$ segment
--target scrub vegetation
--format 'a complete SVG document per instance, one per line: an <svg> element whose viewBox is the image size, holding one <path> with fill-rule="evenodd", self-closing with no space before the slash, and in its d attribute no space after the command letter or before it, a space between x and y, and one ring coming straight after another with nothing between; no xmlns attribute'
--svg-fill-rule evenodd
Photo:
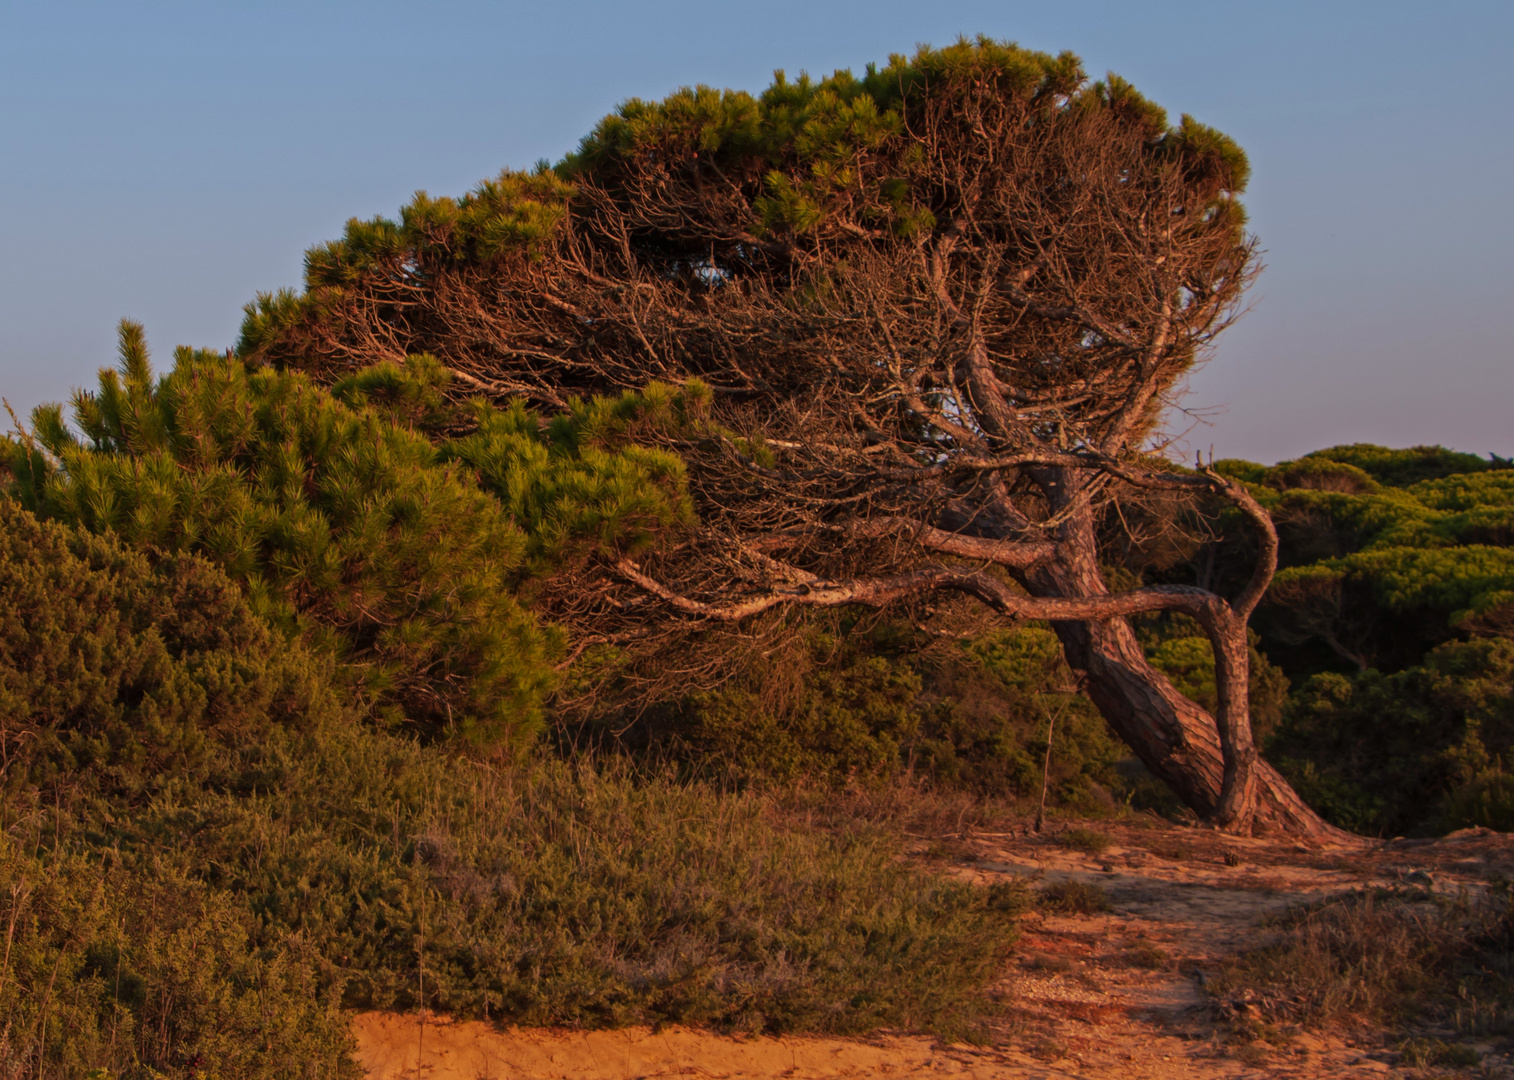
<svg viewBox="0 0 1514 1080"><path fill-rule="evenodd" d="M154 373L140 325L122 322L118 363L65 405L39 407L0 447L0 1076L257 1077L352 1074L344 1009L421 1007L515 1023L596 1026L684 1021L743 1031L854 1032L884 1026L971 1038L995 1015L990 992L1025 911L1095 914L1110 904L1096 886L980 889L906 862L900 803L955 799L957 829L990 804L1101 818L1139 811L1317 839L1340 827L1378 835L1514 825L1514 472L1509 462L1430 448L1339 447L1271 467L1227 460L1189 471L1151 451L1167 396L1228 321L1256 265L1240 202L1249 170L1238 146L1186 116L1176 123L1118 78L1091 83L1077 61L980 39L818 81L778 79L761 97L699 88L619 108L558 166L505 174L458 199L418 195L397 220L360 221L307 255L306 289L257 298L235 351L180 350ZM1338 1006L1289 945L1340 971L1366 936L1398 933L1403 913L1363 902L1313 913L1245 970L1324 1015ZM1435 914L1411 987L1362 968L1368 1012L1418 1008L1508 934L1507 901ZM1064 832L1067 846L1097 857L1112 841L1092 826Z"/></svg>
<svg viewBox="0 0 1514 1080"><path fill-rule="evenodd" d="M0 687L7 711L3 799L0 803L0 918L7 940L0 972L1 1060L24 1075L79 1075L94 1067L125 1075L273 1076L350 1073L343 1007L428 1007L525 1023L602 1025L677 1020L751 1031L850 1031L891 1024L968 1035L988 1005L982 994L1014 937L1014 922L988 894L908 868L877 829L801 829L769 795L726 792L610 762L483 758L450 744L426 745L365 722L334 673L337 662L266 625L224 574L194 555L148 556L33 516L13 502L0 501Z"/></svg>

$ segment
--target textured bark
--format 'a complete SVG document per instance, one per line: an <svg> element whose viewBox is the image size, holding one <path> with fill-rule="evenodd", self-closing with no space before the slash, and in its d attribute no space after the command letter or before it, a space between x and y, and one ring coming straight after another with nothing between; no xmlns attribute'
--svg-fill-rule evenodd
<svg viewBox="0 0 1514 1080"><path fill-rule="evenodd" d="M1245 621L1220 600L1221 609L1201 618L1214 650L1220 715L1215 717L1177 691L1166 677L1150 665L1125 619L1053 623L1070 667L1082 674L1087 694L1110 725L1153 775L1162 780L1200 817L1230 831L1249 832L1255 826L1318 841L1352 839L1314 813L1276 770L1258 758L1249 721L1249 653ZM1097 549L1091 516L1085 511L1072 513L1059 531L1059 558L1021 577L1026 589L1037 597L1097 596L1108 592L1097 564ZM1057 503L1070 504L1078 483L1062 470L1040 478Z"/></svg>

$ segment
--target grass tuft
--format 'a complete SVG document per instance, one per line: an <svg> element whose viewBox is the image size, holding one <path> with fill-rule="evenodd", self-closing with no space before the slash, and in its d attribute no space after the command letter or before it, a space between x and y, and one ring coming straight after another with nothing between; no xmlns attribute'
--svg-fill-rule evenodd
<svg viewBox="0 0 1514 1080"><path fill-rule="evenodd" d="M1126 951L1121 957L1127 966L1151 970L1160 970L1167 966L1170 957L1165 951L1157 947L1146 945L1141 945Z"/></svg>
<svg viewBox="0 0 1514 1080"><path fill-rule="evenodd" d="M1237 997L1254 1003L1266 1018L1310 1025L1367 1023L1401 1029L1439 1021L1463 1035L1514 1034L1514 900L1507 885L1486 892L1449 897L1423 892L1376 891L1351 894L1292 913L1278 923L1279 940L1231 960L1208 988L1222 1001Z"/></svg>
<svg viewBox="0 0 1514 1080"><path fill-rule="evenodd" d="M1399 1048L1401 1064L1410 1067L1466 1067L1478 1065L1482 1056L1473 1048L1464 1044L1454 1043L1434 1038L1411 1038L1403 1042Z"/></svg>
<svg viewBox="0 0 1514 1080"><path fill-rule="evenodd" d="M1113 908L1105 891L1101 886L1070 880L1049 883L1039 890L1038 905L1042 910L1058 914L1071 915L1088 915L1109 912Z"/></svg>
<svg viewBox="0 0 1514 1080"><path fill-rule="evenodd" d="M1103 833L1093 829L1080 827L1067 830L1058 837L1058 841L1066 847L1094 855L1103 853L1111 844L1110 838Z"/></svg>

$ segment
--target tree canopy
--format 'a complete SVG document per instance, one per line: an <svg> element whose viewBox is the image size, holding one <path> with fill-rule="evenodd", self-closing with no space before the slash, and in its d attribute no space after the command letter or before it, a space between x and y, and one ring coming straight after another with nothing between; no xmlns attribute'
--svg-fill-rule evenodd
<svg viewBox="0 0 1514 1080"><path fill-rule="evenodd" d="M1245 156L1229 138L1185 115L1176 123L1117 76L1091 82L1077 59L980 38L822 79L778 77L760 96L695 86L659 102L627 101L557 166L503 174L460 199L418 194L396 220L351 221L343 238L307 253L305 292L261 296L248 310L238 353L335 382L358 368L428 352L471 390L563 407L577 394L696 382L714 391L709 424L659 436L686 460L701 528L640 558L607 561L602 604L583 607L603 632L652 620L737 623L775 607L928 604L928 595L965 595L1005 617L1049 617L1102 712L1151 768L1199 812L1244 829L1258 803L1272 823L1309 831L1319 824L1272 770L1256 763L1247 719L1245 622L1272 569L1267 556L1234 604L1206 591L1177 587L1111 592L1099 569L1098 521L1153 489L1235 501L1263 533L1271 527L1242 486L1216 473L1183 473L1150 454L1184 377L1231 318L1257 263L1239 199L1249 177ZM1148 663L1121 616L1152 609L1180 610L1199 620L1215 651L1218 689L1213 717L1181 694Z"/></svg>
<svg viewBox="0 0 1514 1080"><path fill-rule="evenodd" d="M1259 617L1275 653L1323 647L1357 668L1397 669L1416 662L1426 650L1459 634L1509 634L1514 628L1514 474L1507 463L1427 446L1398 451L1362 444L1324 450L1269 468L1238 461L1216 463L1218 470L1245 480L1279 525L1281 568Z"/></svg>

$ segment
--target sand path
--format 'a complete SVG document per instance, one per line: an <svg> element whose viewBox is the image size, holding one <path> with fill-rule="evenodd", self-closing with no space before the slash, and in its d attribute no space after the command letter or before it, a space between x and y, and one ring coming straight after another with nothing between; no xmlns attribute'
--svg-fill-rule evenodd
<svg viewBox="0 0 1514 1080"><path fill-rule="evenodd" d="M1400 1076L1392 1049L1368 1034L1354 1040L1341 1033L1296 1032L1279 1044L1239 1043L1217 1019L1216 1001L1203 989L1221 957L1265 941L1264 918L1292 906L1365 886L1428 881L1438 890L1470 887L1496 873L1514 876L1514 837L1472 832L1439 842L1311 853L1286 843L1223 837L1208 832L1140 822L1094 826L1114 841L1101 853L1082 853L1048 835L1012 833L920 838L914 857L984 884L1018 878L1045 883L1070 880L1099 885L1112 903L1108 914L1027 916L1011 967L994 989L1008 1004L1008 1015L989 1046L945 1045L928 1038L887 1032L868 1039L732 1037L679 1027L586 1031L507 1028L377 1012L354 1017L358 1058L371 1080L626 1080L639 1077L786 1078L793 1080L865 1076L1104 1080L1172 1080L1187 1078ZM1489 1043L1476 1076L1514 1075L1509 1048ZM1220 1003L1220 1007L1245 1012L1246 1002Z"/></svg>

